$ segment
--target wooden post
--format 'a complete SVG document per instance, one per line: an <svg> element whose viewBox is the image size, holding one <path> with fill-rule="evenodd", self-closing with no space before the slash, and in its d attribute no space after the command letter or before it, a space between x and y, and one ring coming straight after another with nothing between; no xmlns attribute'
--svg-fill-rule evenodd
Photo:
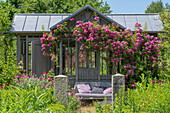
<svg viewBox="0 0 170 113"><path fill-rule="evenodd" d="M70 75L69 71L70 65L70 61L69 63L70 57L70 49L69 45L70 47L69 42L69 36L68 38L68 71L67 75Z"/></svg>
<svg viewBox="0 0 170 113"><path fill-rule="evenodd" d="M33 41L31 43L31 74L34 75L32 74L36 72L35 59L35 57L36 53L35 55L36 50L35 45L36 47L35 43L37 42Z"/></svg>
<svg viewBox="0 0 170 113"><path fill-rule="evenodd" d="M100 82L100 79L102 79L100 78L100 52L99 53L94 53L97 54L95 55L96 56L96 61L95 60L98 69L97 70L98 70L98 80ZM97 55L97 56L96 55ZM97 61L97 62L96 61Z"/></svg>
<svg viewBox="0 0 170 113"><path fill-rule="evenodd" d="M56 60L53 65L54 69L54 74L56 77ZM54 49L55 57L56 55L56 45Z"/></svg>
<svg viewBox="0 0 170 113"><path fill-rule="evenodd" d="M66 70L66 61L65 63L66 59L65 54L65 48L67 47L63 46L63 42L62 44L62 74L66 75L65 74Z"/></svg>
<svg viewBox="0 0 170 113"><path fill-rule="evenodd" d="M63 61L62 52L62 40L61 38L60 45L60 75L62 75L63 66L62 65Z"/></svg>
<svg viewBox="0 0 170 113"><path fill-rule="evenodd" d="M28 45L28 34L26 37L26 73L28 76L28 53L29 51L28 48L29 50Z"/></svg>
<svg viewBox="0 0 170 113"><path fill-rule="evenodd" d="M20 61L20 56L21 52L20 51L21 49L20 36L17 36L17 66Z"/></svg>
<svg viewBox="0 0 170 113"><path fill-rule="evenodd" d="M113 63L113 74L116 74L116 65L117 64Z"/></svg>
<svg viewBox="0 0 170 113"><path fill-rule="evenodd" d="M76 82L78 82L78 71L79 61L79 57L78 48L78 44L77 40L75 45L76 49L76 52L75 50L76 54L76 58L75 60L76 66L75 64L76 68Z"/></svg>

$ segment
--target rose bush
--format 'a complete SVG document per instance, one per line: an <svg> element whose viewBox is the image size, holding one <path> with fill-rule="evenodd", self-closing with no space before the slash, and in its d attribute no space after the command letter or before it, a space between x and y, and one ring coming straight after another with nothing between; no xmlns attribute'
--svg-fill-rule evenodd
<svg viewBox="0 0 170 113"><path fill-rule="evenodd" d="M79 42L80 46L81 45L79 49L83 51L81 56L82 60L85 60L85 58L88 54L88 52L92 50L98 53L106 52L106 51L110 54L106 57L103 57L105 61L112 66L113 64L118 65L116 64L121 64L120 71L120 73L125 75L126 79L126 82L131 88L133 83L140 80L140 77L141 73L146 73L144 74L148 77L155 77L159 78L159 75L164 71L162 67L161 58L161 52L163 43L158 37L150 36L150 35L146 33L145 34L141 28L140 30L141 24L137 23L135 25L135 32L133 32L129 29L122 30L119 26L113 23L110 25L98 25L99 17L95 17L93 22L87 21L89 22L77 21L77 25L73 28L71 28L73 33L72 35L75 37L75 41ZM45 33L41 39L42 47L42 49L44 53L44 55L48 55L51 56L51 60L55 61L56 53L59 53L59 43L61 39L61 36L64 37L68 37L69 34L65 34L68 32L66 28L66 23L58 25L57 24L57 28L49 34ZM70 21L70 23L74 21L73 17ZM64 45L62 46L66 46L68 45Z"/></svg>

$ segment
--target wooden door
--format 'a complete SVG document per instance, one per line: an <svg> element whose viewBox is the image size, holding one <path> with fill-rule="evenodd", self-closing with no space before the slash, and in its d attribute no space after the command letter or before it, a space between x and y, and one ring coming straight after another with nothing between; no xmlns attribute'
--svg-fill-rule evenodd
<svg viewBox="0 0 170 113"><path fill-rule="evenodd" d="M41 50L41 42L39 41L32 41L31 44L31 71L32 75L34 73L39 76L42 75L43 72L47 72L46 73L50 70L51 66L51 62L50 57L46 56L44 56L42 51Z"/></svg>

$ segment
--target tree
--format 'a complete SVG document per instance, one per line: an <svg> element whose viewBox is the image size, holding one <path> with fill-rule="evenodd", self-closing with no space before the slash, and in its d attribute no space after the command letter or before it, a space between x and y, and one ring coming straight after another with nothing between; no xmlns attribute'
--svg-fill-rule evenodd
<svg viewBox="0 0 170 113"><path fill-rule="evenodd" d="M156 2L152 1L152 2L147 8L145 11L145 13L158 13L163 11L164 9L163 3L162 0Z"/></svg>
<svg viewBox="0 0 170 113"><path fill-rule="evenodd" d="M21 10L19 10L23 13L27 13L30 12L31 9L36 9L36 13L73 13L79 9L85 6L86 5L90 5L96 9L103 13L110 13L111 11L109 6L107 2L103 2L103 0L26 0L22 3L21 8Z"/></svg>
<svg viewBox="0 0 170 113"><path fill-rule="evenodd" d="M7 0L7 2L9 2L12 6L13 4L15 8L20 8L22 2L23 4L23 1L19 0Z"/></svg>
<svg viewBox="0 0 170 113"><path fill-rule="evenodd" d="M13 6L10 6L9 2L5 2L1 1L0 4L0 32L1 30L0 39L1 41L0 48L1 46L4 50L4 59L6 64L7 60L7 55L9 47L13 46L12 43L12 36L14 36L9 33L6 32L9 32L11 24L12 19L15 12L15 10Z"/></svg>
<svg viewBox="0 0 170 113"><path fill-rule="evenodd" d="M166 3L164 8L163 3L161 0L160 1L154 2L151 3L147 8L145 12L146 13L159 13L162 23L164 27L163 29L166 33L165 34L161 34L162 37L169 38L170 36L170 5L167 3Z"/></svg>
<svg viewBox="0 0 170 113"><path fill-rule="evenodd" d="M170 9L170 6L167 2L165 5L165 9Z"/></svg>

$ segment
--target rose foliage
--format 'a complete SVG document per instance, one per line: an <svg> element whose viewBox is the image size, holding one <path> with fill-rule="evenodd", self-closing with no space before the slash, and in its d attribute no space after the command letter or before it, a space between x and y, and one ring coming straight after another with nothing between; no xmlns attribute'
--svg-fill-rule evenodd
<svg viewBox="0 0 170 113"><path fill-rule="evenodd" d="M120 73L125 75L126 79L126 82L131 84L136 81L140 80L140 77L141 73L145 73L148 77L156 77L158 78L164 70L162 68L164 63L161 63L162 53L164 49L163 48L163 43L158 37L150 36L150 35L146 33L145 34L141 28L140 30L141 24L137 23L135 25L135 31L133 32L129 29L120 29L119 25L117 25L113 23L110 25L98 25L99 17L95 17L93 22L88 21L88 22L77 21L75 23L74 18L70 19L70 22L62 24L57 25L57 28L49 33L44 33L43 37L41 39L42 46L42 50L45 56L46 55L51 56L51 60L55 62L56 55L59 54L59 42L61 41L61 37L64 38L70 37L71 34L77 42L81 45L79 49L83 51L81 57L83 61L88 54L89 53L87 52L92 50L99 54L100 53L105 53L110 54L103 58L108 64L113 65L113 64L117 65L118 63L121 64L120 69ZM73 28L69 28L72 29L72 34L68 33L67 28L70 23L74 23L78 24ZM65 54L69 54L66 50ZM64 45L62 46L66 46L68 45Z"/></svg>

